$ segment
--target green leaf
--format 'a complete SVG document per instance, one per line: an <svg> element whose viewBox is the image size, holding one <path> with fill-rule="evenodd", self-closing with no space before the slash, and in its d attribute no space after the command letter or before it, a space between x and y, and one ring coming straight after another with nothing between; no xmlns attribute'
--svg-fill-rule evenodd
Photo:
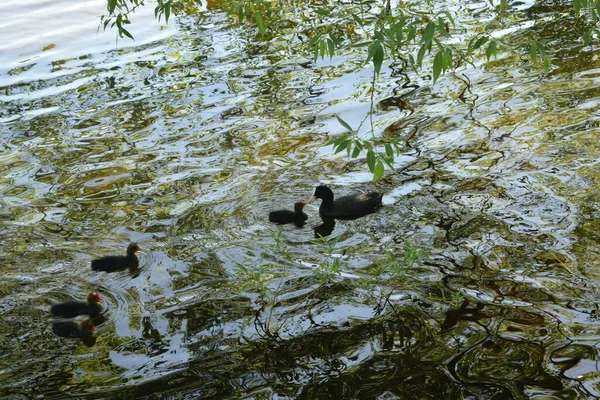
<svg viewBox="0 0 600 400"><path fill-rule="evenodd" d="M134 38L129 31L122 27L119 28L120 33L121 33L129 38L133 40L135 40Z"/></svg>
<svg viewBox="0 0 600 400"><path fill-rule="evenodd" d="M352 14L352 18L354 19L356 23L360 25L362 27L364 24L362 19L356 14Z"/></svg>
<svg viewBox="0 0 600 400"><path fill-rule="evenodd" d="M339 144L335 150L335 152L336 154L346 149L348 145L350 142L350 140L345 140Z"/></svg>
<svg viewBox="0 0 600 400"><path fill-rule="evenodd" d="M390 159L386 156L382 154L381 153L380 161L381 159L384 163L386 165L391 169L393 170L394 169L393 160Z"/></svg>
<svg viewBox="0 0 600 400"><path fill-rule="evenodd" d="M446 24L442 17L440 16L438 19L437 29L440 34L444 36L449 36L449 32L446 29Z"/></svg>
<svg viewBox="0 0 600 400"><path fill-rule="evenodd" d="M167 24L170 16L171 10L171 3L169 2L165 4L164 9L165 21Z"/></svg>
<svg viewBox="0 0 600 400"><path fill-rule="evenodd" d="M357 158L361 151L361 150L358 145L359 144L356 144L352 153L352 158Z"/></svg>
<svg viewBox="0 0 600 400"><path fill-rule="evenodd" d="M378 160L375 166L373 173L373 181L376 181L383 177L385 169L384 168L383 163L379 160Z"/></svg>
<svg viewBox="0 0 600 400"><path fill-rule="evenodd" d="M441 13L444 13L450 21L453 27L455 27L456 26L455 21L451 13L446 10L445 10Z"/></svg>
<svg viewBox="0 0 600 400"><path fill-rule="evenodd" d="M487 42L489 38L488 36L483 36L485 37L481 37L476 40L475 43L472 48L474 49L478 49L479 48Z"/></svg>
<svg viewBox="0 0 600 400"><path fill-rule="evenodd" d="M378 46L373 57L373 62L375 69L376 74L379 75L382 65L384 57L384 52L382 47L380 43L378 41Z"/></svg>
<svg viewBox="0 0 600 400"><path fill-rule="evenodd" d="M257 23L258 28L261 34L265 35L264 34L266 31L266 25L264 20L260 12L256 11L254 14L254 18Z"/></svg>
<svg viewBox="0 0 600 400"><path fill-rule="evenodd" d="M433 38L435 32L436 24L432 22L429 22L426 27L423 34L421 42L429 46Z"/></svg>
<svg viewBox="0 0 600 400"><path fill-rule="evenodd" d="M530 44L530 52L531 62L535 65L537 61L537 44L534 42Z"/></svg>
<svg viewBox="0 0 600 400"><path fill-rule="evenodd" d="M356 44L352 45L350 46L354 48L362 47L366 47L371 45L372 43L372 41L366 41L364 42L360 42Z"/></svg>
<svg viewBox="0 0 600 400"><path fill-rule="evenodd" d="M393 149L391 145L392 144L386 143L385 146L386 153L387 157L389 157L393 162L394 158L394 154Z"/></svg>
<svg viewBox="0 0 600 400"><path fill-rule="evenodd" d="M486 50L486 54L488 62L490 60L491 56L494 56L495 58L497 51L497 41L495 40L491 40Z"/></svg>
<svg viewBox="0 0 600 400"><path fill-rule="evenodd" d="M117 4L117 0L108 0L107 7L107 8L109 15L113 14Z"/></svg>
<svg viewBox="0 0 600 400"><path fill-rule="evenodd" d="M416 26L412 25L411 25L408 30L407 37L407 41L411 41L412 40L416 37L417 31L417 30Z"/></svg>
<svg viewBox="0 0 600 400"><path fill-rule="evenodd" d="M425 44L423 45L422 45L418 52L417 59L417 64L420 68L422 65L423 59L426 51L427 49Z"/></svg>
<svg viewBox="0 0 600 400"><path fill-rule="evenodd" d="M376 156L374 151L371 148L367 153L367 162L370 172L374 173L375 169Z"/></svg>
<svg viewBox="0 0 600 400"><path fill-rule="evenodd" d="M353 130L349 124L340 117L337 115L335 115L339 123L347 130L351 132L353 131Z"/></svg>
<svg viewBox="0 0 600 400"><path fill-rule="evenodd" d="M325 144L328 145L332 145L336 146L338 145L345 140L348 139L349 135L345 134L343 134L339 136L339 137L331 139L330 141Z"/></svg>
<svg viewBox="0 0 600 400"><path fill-rule="evenodd" d="M325 9L321 8L322 9L318 9L314 10L315 13L319 15L324 16L329 15L331 13L330 10Z"/></svg>
<svg viewBox="0 0 600 400"><path fill-rule="evenodd" d="M543 59L543 66L545 73L548 73L550 70L550 60L548 56L546 55L544 55L542 59Z"/></svg>
<svg viewBox="0 0 600 400"><path fill-rule="evenodd" d="M594 29L590 28L586 30L582 36L583 41L586 45L591 43L592 40L593 30ZM600 1L596 3L599 7L600 5Z"/></svg>
<svg viewBox="0 0 600 400"><path fill-rule="evenodd" d="M452 50L451 48L447 48L442 54L443 58L443 67L442 67L444 72L447 70L452 68L453 64L452 54Z"/></svg>
<svg viewBox="0 0 600 400"><path fill-rule="evenodd" d="M394 23L391 27L389 31L389 36L394 40L396 44L401 45L403 39L404 33L404 21L399 21L401 22Z"/></svg>
<svg viewBox="0 0 600 400"><path fill-rule="evenodd" d="M330 58L330 59L333 57L335 49L335 45L333 40L330 37L327 41L328 46L328 50Z"/></svg>
<svg viewBox="0 0 600 400"><path fill-rule="evenodd" d="M373 59L376 49L379 44L379 41L377 40L373 40L375 41L371 42L368 50L367 58L366 62L368 63L369 62Z"/></svg>
<svg viewBox="0 0 600 400"><path fill-rule="evenodd" d="M437 80L442 70L443 65L443 61L442 52L440 51L439 50L435 56L433 63L433 79L434 85Z"/></svg>
<svg viewBox="0 0 600 400"><path fill-rule="evenodd" d="M238 5L237 9L238 21L241 24L246 16L245 14L245 10L241 1Z"/></svg>
<svg viewBox="0 0 600 400"><path fill-rule="evenodd" d="M544 47L543 43L538 42L537 45L538 50L542 58L545 57L546 53L545 50L545 45Z"/></svg>

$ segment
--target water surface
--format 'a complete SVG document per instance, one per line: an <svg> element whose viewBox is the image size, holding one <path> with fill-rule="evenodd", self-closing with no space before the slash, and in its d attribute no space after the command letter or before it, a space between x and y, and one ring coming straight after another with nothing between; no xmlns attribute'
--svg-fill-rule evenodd
<svg viewBox="0 0 600 400"><path fill-rule="evenodd" d="M357 127L369 112L372 72L355 52L313 62L309 54L291 50L286 39L258 42L251 27L237 27L218 9L205 10L164 27L154 21L152 7L139 10L131 20L135 43L97 29L104 2L34 1L1 3L0 14L12 16L0 22L0 162L1 264L0 388L4 396L75 398L336 398L590 398L598 396L597 239L598 201L598 65L592 48L581 46L577 34L554 27L550 34L561 35L550 76L505 53L495 60L445 76L432 86L426 72L411 75L411 87L387 64L375 92L375 134L405 139L406 148L383 179L373 184L364 159L348 160L324 144L342 131L335 114ZM308 205L309 223L302 228L269 225L267 212L307 199L318 182L329 184L338 195L376 189L386 194L382 211L355 221L338 221L328 241L315 239L312 228L320 223L317 205ZM83 298L92 289L105 297L106 321L99 325L93 347L52 335L49 311L52 302ZM130 241L138 241L145 250L137 273L100 274L88 268L92 258L123 252ZM494 32L498 37L526 32L539 11L527 3L514 6L510 29ZM471 2L458 9L468 30L495 18L486 3ZM413 250L421 255L408 267L400 261ZM326 273L336 258L342 261L339 275ZM359 134L369 135L367 123Z"/></svg>

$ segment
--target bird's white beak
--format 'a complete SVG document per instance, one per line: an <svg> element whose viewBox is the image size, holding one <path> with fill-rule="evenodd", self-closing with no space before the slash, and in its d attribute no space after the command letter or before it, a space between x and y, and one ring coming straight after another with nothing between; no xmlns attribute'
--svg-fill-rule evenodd
<svg viewBox="0 0 600 400"><path fill-rule="evenodd" d="M315 194L317 189L315 188L314 187L312 195L308 201L307 203L309 204L315 200L316 200L316 198Z"/></svg>

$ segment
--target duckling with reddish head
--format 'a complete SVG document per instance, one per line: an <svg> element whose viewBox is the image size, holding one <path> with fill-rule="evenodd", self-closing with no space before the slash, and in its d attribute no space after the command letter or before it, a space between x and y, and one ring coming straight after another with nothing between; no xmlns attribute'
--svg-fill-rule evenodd
<svg viewBox="0 0 600 400"><path fill-rule="evenodd" d="M307 203L305 202L296 202L294 205L294 211L288 210L279 210L273 211L269 213L269 221L279 224L283 224L294 223L298 226L302 226L308 218L307 214L303 212L303 209Z"/></svg>
<svg viewBox="0 0 600 400"><path fill-rule="evenodd" d="M91 262L91 266L92 270L97 271L111 272L120 271L127 269L134 270L138 268L139 264L139 260L136 253L143 249L136 243L130 243L127 248L127 252L125 256L106 256L99 259L96 259Z"/></svg>
<svg viewBox="0 0 600 400"><path fill-rule="evenodd" d="M102 308L99 303L103 301L103 299L98 292L90 292L87 297L87 302L79 301L69 301L52 305L51 309L51 313L56 316L70 318L82 315L97 316L102 312Z"/></svg>

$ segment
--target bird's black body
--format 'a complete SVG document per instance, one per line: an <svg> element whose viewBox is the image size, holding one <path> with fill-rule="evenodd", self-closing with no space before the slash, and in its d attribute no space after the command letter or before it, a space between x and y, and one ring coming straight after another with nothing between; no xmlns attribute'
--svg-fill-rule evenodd
<svg viewBox="0 0 600 400"><path fill-rule="evenodd" d="M91 266L92 270L98 271L111 272L120 271L128 269L136 269L139 265L139 261L136 255L126 256L106 256L92 261Z"/></svg>
<svg viewBox="0 0 600 400"><path fill-rule="evenodd" d="M352 195L344 196L334 200L334 195L330 188L324 185L316 186L313 196L322 200L319 210L320 216L335 219L354 219L359 218L368 214L373 213L382 206L382 199L383 195L375 191L367 193L360 193Z"/></svg>
<svg viewBox="0 0 600 400"><path fill-rule="evenodd" d="M134 270L138 268L139 264L139 260L136 253L141 250L137 243L131 243L127 249L127 255L123 256L106 256L99 259L96 259L91 262L91 266L92 270L97 271L112 272L121 271L127 269Z"/></svg>
<svg viewBox="0 0 600 400"><path fill-rule="evenodd" d="M70 318L82 315L97 316L102 312L102 308L100 304L91 304L87 302L79 301L69 301L62 303L53 305L51 308L51 313L56 316Z"/></svg>
<svg viewBox="0 0 600 400"><path fill-rule="evenodd" d="M308 218L307 214L303 212L303 207L307 204L304 202L297 202L294 207L294 211L288 210L279 210L273 211L269 213L269 221L274 223L283 224L294 223L301 227Z"/></svg>

